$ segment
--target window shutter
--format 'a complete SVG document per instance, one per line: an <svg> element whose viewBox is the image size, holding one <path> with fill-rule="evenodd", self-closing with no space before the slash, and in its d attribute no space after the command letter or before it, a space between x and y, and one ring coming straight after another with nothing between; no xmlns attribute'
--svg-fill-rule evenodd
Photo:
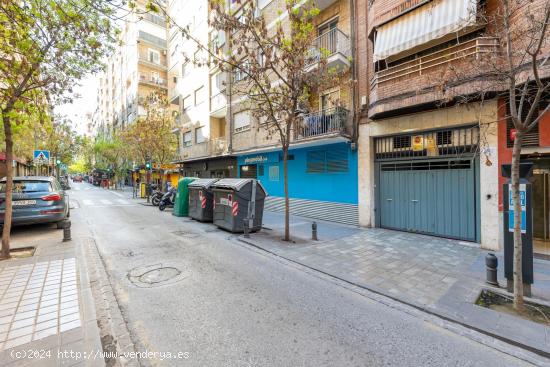
<svg viewBox="0 0 550 367"><path fill-rule="evenodd" d="M326 151L326 166L327 172L331 173L346 172L348 171L348 157L347 150L343 148L339 148L335 149Z"/></svg>
<svg viewBox="0 0 550 367"><path fill-rule="evenodd" d="M326 152L322 150L318 151L311 151L307 152L307 173L325 173L325 168Z"/></svg>

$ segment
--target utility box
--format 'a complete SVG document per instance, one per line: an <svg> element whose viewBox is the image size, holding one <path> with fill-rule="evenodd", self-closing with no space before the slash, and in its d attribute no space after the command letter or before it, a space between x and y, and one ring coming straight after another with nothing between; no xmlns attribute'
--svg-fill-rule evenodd
<svg viewBox="0 0 550 367"><path fill-rule="evenodd" d="M213 198L212 185L220 179L215 178L210 179L198 179L192 182L188 185L189 191L189 216L194 219L203 222L213 222Z"/></svg>
<svg viewBox="0 0 550 367"><path fill-rule="evenodd" d="M520 222L522 249L522 272L524 287L524 295L530 296L530 285L534 283L533 268L533 218L532 195L532 184L528 179L532 176L533 164L530 162L521 162L519 176L520 205L521 209L520 218ZM513 291L514 255L514 202L512 198L511 169L511 164L502 164L502 175L510 180L503 186L504 221L503 232L504 242L504 271L507 282L507 287L509 291Z"/></svg>
<svg viewBox="0 0 550 367"><path fill-rule="evenodd" d="M178 181L177 193L176 194L173 213L172 214L179 217L188 216L189 212L189 192L188 185L196 179L192 177L184 177Z"/></svg>
<svg viewBox="0 0 550 367"><path fill-rule="evenodd" d="M144 183L144 182L140 184L140 197L142 198L146 198L147 196L147 183Z"/></svg>
<svg viewBox="0 0 550 367"><path fill-rule="evenodd" d="M264 203L265 198L267 194L260 182L255 179L221 179L213 184L213 223L217 226L235 233L244 232L244 222L246 219L250 232L259 231L262 226L262 222Z"/></svg>

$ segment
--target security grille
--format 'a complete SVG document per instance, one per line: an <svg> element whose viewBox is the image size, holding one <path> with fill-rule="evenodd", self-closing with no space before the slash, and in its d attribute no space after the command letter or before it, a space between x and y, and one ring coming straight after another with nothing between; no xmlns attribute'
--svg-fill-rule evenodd
<svg viewBox="0 0 550 367"><path fill-rule="evenodd" d="M348 171L348 151L344 148L335 148L337 149L325 150L321 150L309 151L307 154L307 173L340 173Z"/></svg>
<svg viewBox="0 0 550 367"><path fill-rule="evenodd" d="M477 125L467 127L421 132L403 135L375 138L374 142L375 148L375 158L378 160L402 158L448 157L455 157L460 158L466 155L474 154L478 152L479 144L479 129Z"/></svg>
<svg viewBox="0 0 550 367"><path fill-rule="evenodd" d="M469 159L464 159L462 160L439 160L415 162L395 163L385 163L380 166L381 171L402 171L425 170L432 170L465 169L470 169L473 162Z"/></svg>

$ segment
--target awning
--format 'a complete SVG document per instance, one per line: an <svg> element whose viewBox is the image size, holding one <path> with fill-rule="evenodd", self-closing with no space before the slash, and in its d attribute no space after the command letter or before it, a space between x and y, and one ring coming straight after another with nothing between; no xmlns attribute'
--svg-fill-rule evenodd
<svg viewBox="0 0 550 367"><path fill-rule="evenodd" d="M434 0L377 28L374 44L374 61L378 61L438 38L450 33L456 32L470 25L475 24L476 20L477 0Z"/></svg>

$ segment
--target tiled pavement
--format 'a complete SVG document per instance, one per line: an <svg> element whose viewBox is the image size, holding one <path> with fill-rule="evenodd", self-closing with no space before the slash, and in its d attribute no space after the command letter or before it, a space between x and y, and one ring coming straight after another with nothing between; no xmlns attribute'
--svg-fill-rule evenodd
<svg viewBox="0 0 550 367"><path fill-rule="evenodd" d="M81 326L80 313L76 276L76 262L74 257L66 259L3 267L0 272L0 351L63 332Z"/></svg>
<svg viewBox="0 0 550 367"><path fill-rule="evenodd" d="M73 241L62 242L62 232L44 225L15 230L12 236L12 248L31 246L37 247L34 256L28 258L12 259L0 262L0 366L104 366L104 358L76 359L68 353L101 352L102 348L98 330L94 303L87 273L87 267L78 241L73 235ZM28 352L36 353L32 359Z"/></svg>

